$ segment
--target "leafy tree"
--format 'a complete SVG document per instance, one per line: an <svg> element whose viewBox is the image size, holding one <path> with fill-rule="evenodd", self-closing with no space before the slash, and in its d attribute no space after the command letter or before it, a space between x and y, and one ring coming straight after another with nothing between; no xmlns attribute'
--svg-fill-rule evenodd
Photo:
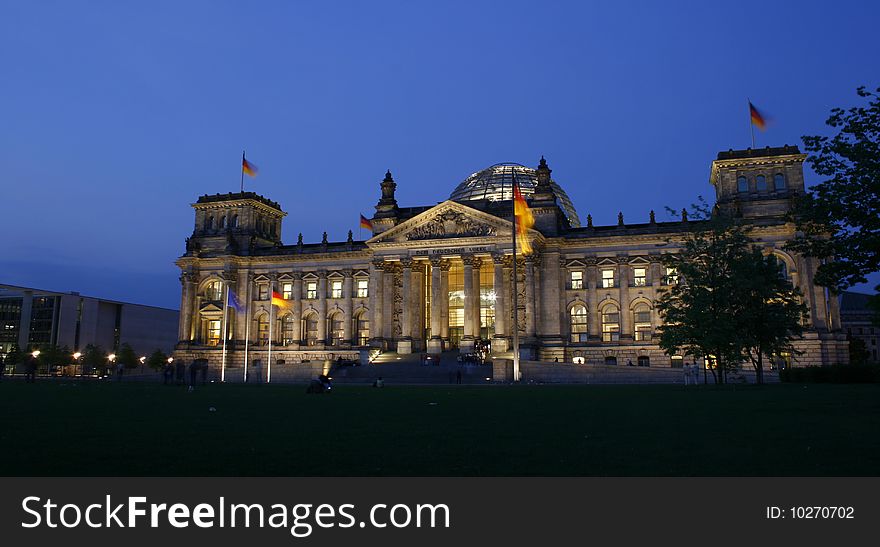
<svg viewBox="0 0 880 547"><path fill-rule="evenodd" d="M753 246L750 253L733 268L736 275L736 300L738 307L735 313L736 324L748 357L755 369L758 383L763 383L763 358L783 353L798 354L791 341L802 335L808 310L802 299L801 292L783 277L783 271L774 254L765 256L759 248Z"/></svg>
<svg viewBox="0 0 880 547"><path fill-rule="evenodd" d="M64 364L69 361L69 351L60 348L56 345L45 345L40 348L40 353L37 358L38 366L46 371L47 374L51 374L53 367Z"/></svg>
<svg viewBox="0 0 880 547"><path fill-rule="evenodd" d="M860 86L857 91L859 97L867 99L867 105L847 109L833 108L826 124L839 132L834 136L803 136L805 148L809 154L807 160L815 172L826 179L798 200L793 217L802 235L788 245L791 250L824 260L818 269L814 282L838 292L855 284L867 281L864 275L880 270L880 157L880 89L873 93Z"/></svg>
<svg viewBox="0 0 880 547"><path fill-rule="evenodd" d="M106 352L101 348L92 344L88 344L84 349L81 357L83 366L96 370L101 374L105 374L108 361Z"/></svg>
<svg viewBox="0 0 880 547"><path fill-rule="evenodd" d="M669 355L682 350L687 353L704 357L717 383L725 383L725 373L738 367L743 358L743 345L734 315L739 306L736 300L736 267L749 253L749 240L743 229L719 214L705 220L707 213L698 209L696 216L704 217L700 227L687 235L681 252L662 255L665 267L674 268L679 276L679 282L661 294L656 306L663 319L663 324L658 329L660 336L659 344Z"/></svg>
<svg viewBox="0 0 880 547"><path fill-rule="evenodd" d="M121 363L127 368L136 368L139 364L138 356L133 349L128 343L122 343L116 354L116 362Z"/></svg>
<svg viewBox="0 0 880 547"><path fill-rule="evenodd" d="M10 366L13 374L15 372L17 365L24 362L24 353L20 349L17 343L12 345L12 346L6 356L5 362L7 366Z"/></svg>
<svg viewBox="0 0 880 547"><path fill-rule="evenodd" d="M863 339L849 337L849 359L851 365L863 365L867 363L870 357L870 355Z"/></svg>
<svg viewBox="0 0 880 547"><path fill-rule="evenodd" d="M147 363L149 367L157 371L163 369L167 361L167 355L157 348L147 359Z"/></svg>

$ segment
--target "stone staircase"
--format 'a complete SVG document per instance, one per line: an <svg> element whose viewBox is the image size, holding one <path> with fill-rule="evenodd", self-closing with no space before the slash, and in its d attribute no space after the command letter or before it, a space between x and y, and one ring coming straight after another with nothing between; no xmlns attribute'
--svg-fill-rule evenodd
<svg viewBox="0 0 880 547"><path fill-rule="evenodd" d="M378 377L382 377L386 386L424 384L458 384L458 373L461 373L461 384L491 384L492 372L491 364L484 365L458 364L458 351L448 351L438 356L432 354L427 360L424 354L399 354L395 352L386 352L379 355L369 365L353 366L333 366L330 374L334 383L347 384L372 384Z"/></svg>
<svg viewBox="0 0 880 547"><path fill-rule="evenodd" d="M524 383L617 384L685 384L684 369L660 367L642 367L595 365L576 365L565 363L547 363L524 361L522 367ZM755 372L750 369L728 377L727 382L733 384L755 383ZM779 383L779 378L776 372L764 371L764 383ZM699 373L693 379L702 384L704 380L703 374ZM706 377L707 384L714 384L711 372Z"/></svg>

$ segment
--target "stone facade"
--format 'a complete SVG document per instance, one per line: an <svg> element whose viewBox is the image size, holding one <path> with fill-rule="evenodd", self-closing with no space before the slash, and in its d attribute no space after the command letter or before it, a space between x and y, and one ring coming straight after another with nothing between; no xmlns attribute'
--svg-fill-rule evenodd
<svg viewBox="0 0 880 547"><path fill-rule="evenodd" d="M399 207L395 197L396 184L389 171L380 184L382 194L372 221L372 238L362 241L328 242L284 245L280 239L283 212L279 204L252 193L203 196L194 205L197 223L180 260L182 293L178 356L185 359L201 357L220 363L243 378L244 364L269 363L279 371L292 363L361 358L365 350L438 353L452 348L468 353L487 346L498 356L510 351L513 329L517 329L524 359L565 363L675 366L688 356L668 357L657 346L655 333L660 320L653 303L676 276L662 267L660 257L675 252L694 223L683 211L681 220L658 223L652 211L645 223L627 223L621 214L615 226L594 226L589 215L585 227L542 157L537 170L513 164L498 164L468 177L446 201L430 207ZM784 219L794 196L803 190L802 156L796 147L721 152L710 170L718 207L753 224L752 237L784 263L787 277L801 289L810 312L809 329L797 346L805 353L790 360L792 365L827 365L847 362L848 353L837 300L812 283L817 262L782 250L796 228ZM513 261L512 185L517 183L528 200L536 221L528 236L536 253ZM273 291L282 297L282 306L269 305ZM240 311L225 305L229 294L238 302Z"/></svg>

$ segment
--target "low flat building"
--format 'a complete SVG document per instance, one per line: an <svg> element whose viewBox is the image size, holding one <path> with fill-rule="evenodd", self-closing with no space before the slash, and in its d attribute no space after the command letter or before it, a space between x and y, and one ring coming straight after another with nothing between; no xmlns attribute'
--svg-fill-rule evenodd
<svg viewBox="0 0 880 547"><path fill-rule="evenodd" d="M875 322L878 313L867 306L872 295L846 291L840 294L840 306L841 324L846 333L849 340L859 339L863 341L869 362L878 363L878 341L880 329Z"/></svg>
<svg viewBox="0 0 880 547"><path fill-rule="evenodd" d="M27 351L49 346L67 347L72 351L82 351L89 343L114 352L123 343L127 343L139 354L146 355L158 349L170 354L177 340L179 314L177 310L83 296L76 292L65 293L17 286L0 284L0 352L4 357L15 345Z"/></svg>

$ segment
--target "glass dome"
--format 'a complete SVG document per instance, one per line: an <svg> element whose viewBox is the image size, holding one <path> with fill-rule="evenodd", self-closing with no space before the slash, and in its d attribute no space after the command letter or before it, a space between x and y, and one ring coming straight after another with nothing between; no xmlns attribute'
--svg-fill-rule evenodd
<svg viewBox="0 0 880 547"><path fill-rule="evenodd" d="M501 201L508 201L513 199L513 186L514 176L524 197L528 197L534 194L537 183L537 175L536 170L516 163L498 163L471 175L458 185L450 195L450 199L456 201L473 201L478 200ZM580 227L580 221L569 197L557 183L551 179L550 184L557 198L557 204L564 212L572 227Z"/></svg>

